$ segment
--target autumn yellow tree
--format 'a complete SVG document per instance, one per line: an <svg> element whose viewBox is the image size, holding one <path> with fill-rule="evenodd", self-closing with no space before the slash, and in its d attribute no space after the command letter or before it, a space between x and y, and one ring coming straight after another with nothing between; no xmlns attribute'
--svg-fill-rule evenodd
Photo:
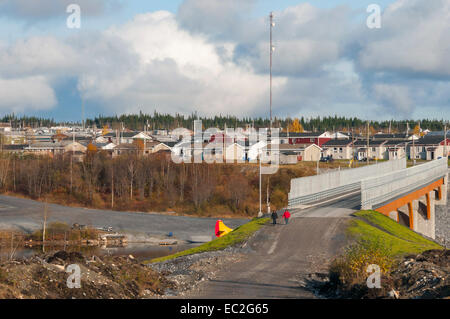
<svg viewBox="0 0 450 319"><path fill-rule="evenodd" d="M288 125L288 128L289 132L301 133L304 132L304 128L303 127L299 121L296 117L292 123Z"/></svg>
<svg viewBox="0 0 450 319"><path fill-rule="evenodd" d="M418 136L421 137L419 136L424 136L424 134L425 133L421 132L420 126L418 123L414 128L413 133Z"/></svg>
<svg viewBox="0 0 450 319"><path fill-rule="evenodd" d="M90 142L87 146L87 152L92 154L97 152L98 150L97 146L91 143Z"/></svg>

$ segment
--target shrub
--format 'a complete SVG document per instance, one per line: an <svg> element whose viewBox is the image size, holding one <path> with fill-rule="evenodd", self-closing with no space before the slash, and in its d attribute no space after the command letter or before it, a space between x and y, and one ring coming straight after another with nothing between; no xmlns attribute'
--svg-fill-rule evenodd
<svg viewBox="0 0 450 319"><path fill-rule="evenodd" d="M394 259L390 250L380 239L370 241L361 239L358 242L347 247L345 253L332 262L330 269L330 281L334 282L338 285L350 285L364 281L367 277L368 273L366 271L368 266L372 264L378 265L382 274L386 274L389 273L394 264Z"/></svg>

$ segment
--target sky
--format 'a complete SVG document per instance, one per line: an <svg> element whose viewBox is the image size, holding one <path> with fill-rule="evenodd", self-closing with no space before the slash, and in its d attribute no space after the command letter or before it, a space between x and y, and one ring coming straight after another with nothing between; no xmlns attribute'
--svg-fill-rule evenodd
<svg viewBox="0 0 450 319"><path fill-rule="evenodd" d="M178 113L182 114L256 116L269 117L269 12L273 11L275 24L273 31L273 116L303 117L334 115L376 120L397 119L450 119L450 0L314 0L306 1L284 0L144 0L0 0L0 114L37 115L63 121L80 121L83 103L86 117L142 112ZM65 11L70 3L80 6L80 28L68 28L67 21L70 14ZM366 22L371 13L366 10L371 3L381 7L380 28L369 28Z"/></svg>

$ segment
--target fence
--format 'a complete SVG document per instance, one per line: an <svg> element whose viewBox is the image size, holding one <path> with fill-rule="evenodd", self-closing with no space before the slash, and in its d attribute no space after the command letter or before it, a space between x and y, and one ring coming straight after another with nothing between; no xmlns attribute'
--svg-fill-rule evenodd
<svg viewBox="0 0 450 319"><path fill-rule="evenodd" d="M443 159L436 160L409 168L406 168L396 172L390 173L377 177L365 179L361 181L361 205L362 209L371 209L376 205L384 203L392 199L415 190L433 182L447 175L448 169L447 158L441 158Z"/></svg>
<svg viewBox="0 0 450 319"><path fill-rule="evenodd" d="M391 172L406 168L406 159L403 158L357 168L334 171L318 175L292 179L291 184L290 192L288 196L289 202L289 207L294 207L301 204L306 204L335 196L341 194L360 190L361 185L361 181L369 176L379 176Z"/></svg>

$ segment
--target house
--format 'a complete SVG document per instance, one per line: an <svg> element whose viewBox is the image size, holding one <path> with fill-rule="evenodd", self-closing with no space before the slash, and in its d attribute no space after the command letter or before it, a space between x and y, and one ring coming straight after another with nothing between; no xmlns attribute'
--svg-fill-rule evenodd
<svg viewBox="0 0 450 319"><path fill-rule="evenodd" d="M11 130L11 123L5 122L0 122L0 132L10 132Z"/></svg>
<svg viewBox="0 0 450 319"><path fill-rule="evenodd" d="M95 142L98 143L108 143L109 141L110 140L106 137L104 136L100 136L96 138L95 137Z"/></svg>
<svg viewBox="0 0 450 319"><path fill-rule="evenodd" d="M445 156L445 141L447 144L447 157L450 152L450 138L444 139L444 136L434 135L429 135L429 134L425 136L414 142L414 147L413 143L409 143L408 154L410 156L413 158L427 160L433 160Z"/></svg>
<svg viewBox="0 0 450 319"><path fill-rule="evenodd" d="M113 142L119 144L131 144L136 140L140 140L153 141L152 137L148 134L144 132L130 131L120 131L117 136L116 132L111 132L104 135L102 136L107 139L108 139L108 142Z"/></svg>
<svg viewBox="0 0 450 319"><path fill-rule="evenodd" d="M288 165L297 164L298 162L298 157L299 157L298 153L297 153L293 151L281 151L280 153L279 164L284 165Z"/></svg>
<svg viewBox="0 0 450 319"><path fill-rule="evenodd" d="M230 162L236 162L234 161L241 162L245 162L248 157L247 152L246 154L246 149L245 145L241 145L244 143L235 143L237 142L229 144L225 143L225 158L224 160L229 163Z"/></svg>
<svg viewBox="0 0 450 319"><path fill-rule="evenodd" d="M69 136L65 134L61 133L57 133L51 136L51 140L60 142L64 140L68 139Z"/></svg>
<svg viewBox="0 0 450 319"><path fill-rule="evenodd" d="M144 146L144 154L148 155L149 154L155 153L161 151L169 151L172 149L167 145L158 141L152 141L150 142L146 142Z"/></svg>
<svg viewBox="0 0 450 319"><path fill-rule="evenodd" d="M406 152L405 151L406 147L410 142L403 139L397 140L393 139L391 140L387 140L385 144L384 143L385 150L384 159L389 160L404 158L406 156Z"/></svg>
<svg viewBox="0 0 450 319"><path fill-rule="evenodd" d="M65 151L64 145L60 142L35 142L37 143L28 144L30 145L24 148L24 153L26 153L38 155L48 155L52 156L58 154L63 154Z"/></svg>
<svg viewBox="0 0 450 319"><path fill-rule="evenodd" d="M270 144L264 148L264 152L263 156L269 157L278 156L280 157L280 161L281 163L281 158L286 159L286 156L292 156L293 153L295 153L297 157L297 161L319 161L321 155L322 149L318 145L314 144L278 144L278 150L274 147L273 152L269 151L272 149L272 145ZM284 156L281 155L284 154Z"/></svg>
<svg viewBox="0 0 450 319"><path fill-rule="evenodd" d="M138 154L139 152L138 147L134 144L127 143L123 143L118 145L117 145L113 148L112 155L114 157L119 156L117 155L132 154Z"/></svg>
<svg viewBox="0 0 450 319"><path fill-rule="evenodd" d="M409 137L410 136L405 133L377 133L372 136L373 141L374 140L383 140L381 141L390 140L408 140Z"/></svg>
<svg viewBox="0 0 450 319"><path fill-rule="evenodd" d="M1 146L1 150L2 152L13 153L18 153L20 154L24 152L25 147L27 147L30 145L26 144L7 144Z"/></svg>
<svg viewBox="0 0 450 319"><path fill-rule="evenodd" d="M346 159L348 160L353 158L353 141L349 139L332 139L321 145L323 149L322 153L323 157L331 156L335 159Z"/></svg>
<svg viewBox="0 0 450 319"><path fill-rule="evenodd" d="M300 155L299 160L306 161L319 161L321 156L322 148L315 144L308 144L310 145L305 145L300 148Z"/></svg>
<svg viewBox="0 0 450 319"><path fill-rule="evenodd" d="M84 145L80 143L75 141L75 142L64 143L60 143L62 144L64 148L64 152L77 152L86 153L87 147Z"/></svg>
<svg viewBox="0 0 450 319"><path fill-rule="evenodd" d="M326 131L324 132L304 132L300 133L286 132L280 132L279 135L280 140L280 144L315 144L320 147L326 142L332 139L332 134Z"/></svg>
<svg viewBox="0 0 450 319"><path fill-rule="evenodd" d="M9 130L2 132L0 131L2 134L2 140L3 144L26 144L26 137L24 132L22 131L7 131Z"/></svg>
<svg viewBox="0 0 450 319"><path fill-rule="evenodd" d="M369 143L367 143L367 140L358 140L353 143L357 159L359 160L367 158L370 159L385 159L385 146L386 140L369 140ZM368 144L369 148L366 148Z"/></svg>

